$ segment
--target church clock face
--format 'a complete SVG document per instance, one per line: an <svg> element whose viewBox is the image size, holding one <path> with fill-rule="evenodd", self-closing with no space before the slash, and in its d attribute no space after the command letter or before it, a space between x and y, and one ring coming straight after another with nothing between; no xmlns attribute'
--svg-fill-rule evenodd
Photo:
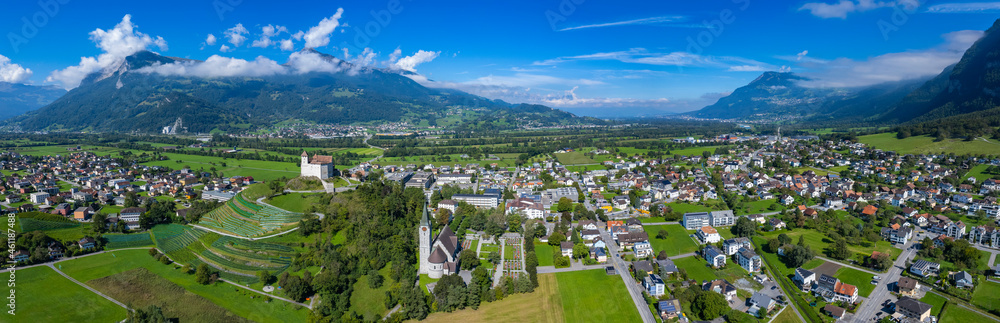
<svg viewBox="0 0 1000 323"><path fill-rule="evenodd" d="M427 229L428 228L424 227L420 229L423 231L427 231Z"/></svg>

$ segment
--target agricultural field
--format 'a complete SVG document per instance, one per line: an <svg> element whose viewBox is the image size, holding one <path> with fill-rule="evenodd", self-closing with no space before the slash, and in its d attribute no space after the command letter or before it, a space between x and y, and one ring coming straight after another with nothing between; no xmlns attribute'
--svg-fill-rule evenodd
<svg viewBox="0 0 1000 323"><path fill-rule="evenodd" d="M106 250L126 248L146 247L150 247L154 245L149 232L141 232L143 233L127 234L104 234L103 236L108 242L105 246Z"/></svg>
<svg viewBox="0 0 1000 323"><path fill-rule="evenodd" d="M557 323L566 322L559 284L555 274L538 274L539 285L534 292L526 294L514 294L499 301L482 303L478 310L466 309L449 313L445 312L438 312L430 314L425 320L429 322L438 321L467 322L534 322Z"/></svg>
<svg viewBox="0 0 1000 323"><path fill-rule="evenodd" d="M232 285L221 282L210 285L201 285L196 283L194 275L181 272L176 265L163 265L150 256L146 250L121 250L112 252L64 261L60 263L63 271L79 281L88 281L105 277L138 268L144 268L155 274L240 316L258 322L273 322L306 321L309 314L308 309L281 301L275 301L267 302L258 294L237 288Z"/></svg>
<svg viewBox="0 0 1000 323"><path fill-rule="evenodd" d="M564 318L568 322L636 322L641 320L621 278L615 275L607 275L603 269L559 273L555 274L558 282L558 290L562 305Z"/></svg>
<svg viewBox="0 0 1000 323"><path fill-rule="evenodd" d="M292 212L301 213L306 211L311 205L315 205L321 203L322 199L325 195L324 193L288 193L276 196L264 201L267 203L277 208Z"/></svg>
<svg viewBox="0 0 1000 323"><path fill-rule="evenodd" d="M657 254L661 251L666 251L668 256L675 256L696 251L698 246L688 234L684 227L678 224L672 225L661 225L643 226L643 228L648 235L655 254ZM656 238L657 234L661 230L666 230L668 234L667 239L660 239Z"/></svg>
<svg viewBox="0 0 1000 323"><path fill-rule="evenodd" d="M116 322L127 318L127 310L91 292L60 275L51 268L44 266L30 268L16 271L17 280L15 288L18 299L16 313L19 322Z"/></svg>
<svg viewBox="0 0 1000 323"><path fill-rule="evenodd" d="M251 322L223 308L196 294L190 293L178 285L149 271L145 268L137 268L109 276L88 281L87 284L114 299L128 302L129 306L133 308L144 308L151 305L159 306L167 318L183 322L191 321L196 322Z"/></svg>
<svg viewBox="0 0 1000 323"><path fill-rule="evenodd" d="M559 153L553 154L560 163L564 165L594 164L598 162L585 155L581 152L577 151L565 153Z"/></svg>
<svg viewBox="0 0 1000 323"><path fill-rule="evenodd" d="M949 323L972 322L985 322L992 321L991 317L986 316L971 310L958 306L953 306L949 305L947 309L941 314L940 323Z"/></svg>
<svg viewBox="0 0 1000 323"><path fill-rule="evenodd" d="M975 290L972 297L972 303L979 306L992 310L1000 310L1000 284L988 281L984 281L978 285Z"/></svg>
<svg viewBox="0 0 1000 323"><path fill-rule="evenodd" d="M981 138L971 141L965 141L962 139L948 139L938 142L934 142L935 137L927 136L912 136L901 140L896 138L896 133L883 133L879 134L858 137L859 141L866 144L879 149L896 151L901 154L930 154L953 153L957 155L963 155L967 154L976 155L982 154L993 155L1000 154L1000 144L996 140Z"/></svg>
<svg viewBox="0 0 1000 323"><path fill-rule="evenodd" d="M986 174L986 170L992 166L983 164L979 164L970 169L968 173L964 174L966 175L962 177L963 181L965 178L972 177L976 178L978 184L988 179L999 176L987 173Z"/></svg>
<svg viewBox="0 0 1000 323"><path fill-rule="evenodd" d="M272 206L258 204L249 198L245 198L243 192L229 200L222 206L204 215L198 224L202 226L224 232L230 233L244 237L256 237L287 230L297 225L303 214L286 211ZM306 207L299 201L289 200L288 206Z"/></svg>

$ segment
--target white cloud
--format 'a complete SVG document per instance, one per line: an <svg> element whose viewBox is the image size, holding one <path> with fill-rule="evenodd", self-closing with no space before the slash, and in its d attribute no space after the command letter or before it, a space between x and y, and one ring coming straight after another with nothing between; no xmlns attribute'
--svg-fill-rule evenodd
<svg viewBox="0 0 1000 323"><path fill-rule="evenodd" d="M419 50L418 52L410 56L399 58L397 62L394 57L399 57L401 54L398 48L390 57L390 61L395 61L395 62L391 67L412 72L416 72L416 66L425 63L430 62L439 56L441 52Z"/></svg>
<svg viewBox="0 0 1000 323"><path fill-rule="evenodd" d="M215 36L212 34L208 34L207 39L206 37L205 44L206 44L210 46L214 46L216 44L217 40L216 36Z"/></svg>
<svg viewBox="0 0 1000 323"><path fill-rule="evenodd" d="M224 32L225 37L227 38L229 43L230 43L236 47L240 47L247 38L247 37L243 35L249 34L249 31L240 23Z"/></svg>
<svg viewBox="0 0 1000 323"><path fill-rule="evenodd" d="M772 70L760 65L740 65L738 66L730 66L728 71L735 72L762 72Z"/></svg>
<svg viewBox="0 0 1000 323"><path fill-rule="evenodd" d="M796 55L796 60L799 61L800 61L808 55L808 50L804 50L804 51L797 54Z"/></svg>
<svg viewBox="0 0 1000 323"><path fill-rule="evenodd" d="M146 67L138 70L138 72L147 73L154 73L169 76L178 76L201 77L207 78L216 77L231 77L238 76L257 77L268 76L287 73L288 69L274 61L261 56L252 61L213 55L203 62L191 61L170 63Z"/></svg>
<svg viewBox="0 0 1000 323"><path fill-rule="evenodd" d="M92 73L104 70L108 74L107 68L119 66L124 58L137 52L156 46L162 50L167 50L166 41L161 37L154 38L148 35L135 31L135 25L132 24L130 15L125 15L120 22L113 29L107 30L97 29L89 33L91 39L104 52L96 57L82 57L79 65L52 72L46 81L61 83L64 88L69 89L77 87L83 79Z"/></svg>
<svg viewBox="0 0 1000 323"><path fill-rule="evenodd" d="M566 31L584 29L634 25L645 25L662 24L679 22L685 20L685 17L681 16L660 16L658 17L654 17L622 21L593 24L564 28L557 31ZM705 26L701 25L683 24L683 25L678 24L670 26L703 28Z"/></svg>
<svg viewBox="0 0 1000 323"><path fill-rule="evenodd" d="M280 34L288 32L287 28L283 26L274 26L270 24L262 27L262 32L259 39L252 41L251 47L265 48L275 44L275 42L271 40L271 38Z"/></svg>
<svg viewBox="0 0 1000 323"><path fill-rule="evenodd" d="M880 83L912 79L940 74L944 68L959 61L964 53L983 33L982 31L966 30L941 35L945 42L938 46L930 49L885 54L862 60L854 60L846 58L839 58L819 64L810 62L804 62L799 65L807 69L802 75L811 78L811 81L803 82L803 86L816 87L850 87L874 85Z"/></svg>
<svg viewBox="0 0 1000 323"><path fill-rule="evenodd" d="M297 73L302 74L312 72L320 72L337 73L343 71L344 67L341 63L342 61L336 58L326 58L314 52L304 51L306 52L296 52L291 54L287 65Z"/></svg>
<svg viewBox="0 0 1000 323"><path fill-rule="evenodd" d="M224 45L221 45L219 50L222 52L229 52L233 50L227 45L223 44Z"/></svg>
<svg viewBox="0 0 1000 323"><path fill-rule="evenodd" d="M328 18L324 18L318 25L311 28L305 33L303 37L306 42L305 47L310 48L316 48L323 47L329 44L330 40L330 36L339 25L340 25L339 20L344 12L343 8L338 8L337 12L332 16Z"/></svg>
<svg viewBox="0 0 1000 323"><path fill-rule="evenodd" d="M606 52L583 55L558 57L559 58L533 62L534 66L551 66L574 61L614 60L626 63L662 66L701 67L720 68L732 71L740 71L748 66L758 66L765 70L776 70L778 67L762 62L746 58L727 56L707 56L699 55L688 52L673 52L667 53L651 52L643 48L634 48L626 51Z"/></svg>
<svg viewBox="0 0 1000 323"><path fill-rule="evenodd" d="M282 51L293 51L294 49L294 43L292 39L284 39L286 40L281 40L279 46Z"/></svg>
<svg viewBox="0 0 1000 323"><path fill-rule="evenodd" d="M15 83L23 83L29 79L33 75L32 71L17 64L12 63L10 59L0 54L0 82Z"/></svg>
<svg viewBox="0 0 1000 323"><path fill-rule="evenodd" d="M813 15L822 18L837 18L846 19L848 14L856 12L862 12L882 8L894 7L898 6L906 10L915 10L919 5L919 0L905 0L887 1L865 0L839 0L839 2L833 3L819 2L807 3L801 6L798 11L807 10Z"/></svg>
<svg viewBox="0 0 1000 323"><path fill-rule="evenodd" d="M933 13L993 13L1000 12L1000 2L980 2L978 3L951 3L935 5L928 8L926 12Z"/></svg>

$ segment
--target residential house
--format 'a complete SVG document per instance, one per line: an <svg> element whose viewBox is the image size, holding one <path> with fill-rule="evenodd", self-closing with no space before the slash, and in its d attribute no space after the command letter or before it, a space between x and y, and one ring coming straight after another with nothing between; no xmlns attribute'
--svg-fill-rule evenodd
<svg viewBox="0 0 1000 323"><path fill-rule="evenodd" d="M952 222L947 225L945 229L945 234L955 239L960 239L964 237L966 232L966 225L960 221Z"/></svg>
<svg viewBox="0 0 1000 323"><path fill-rule="evenodd" d="M713 267L724 267L726 263L726 255L714 245L709 245L703 249L703 255L707 262Z"/></svg>
<svg viewBox="0 0 1000 323"><path fill-rule="evenodd" d="M906 277L901 277L897 283L897 287L898 291L901 295L910 296L914 296L919 290L921 286L918 280L912 278Z"/></svg>
<svg viewBox="0 0 1000 323"><path fill-rule="evenodd" d="M16 251L10 256L15 262L19 263L26 262L30 259L30 253L26 250L20 249Z"/></svg>
<svg viewBox="0 0 1000 323"><path fill-rule="evenodd" d="M682 222L686 230L696 230L702 227L711 225L709 213L705 212L696 212L692 213L687 213L683 215Z"/></svg>
<svg viewBox="0 0 1000 323"><path fill-rule="evenodd" d="M816 274L808 270L800 268L795 268L795 275L793 279L799 286L802 290L807 291L811 289L812 285L816 280Z"/></svg>
<svg viewBox="0 0 1000 323"><path fill-rule="evenodd" d="M573 253L573 248L574 246L572 242L566 241L562 241L561 243L560 241L561 252L562 256L567 257L572 257Z"/></svg>
<svg viewBox="0 0 1000 323"><path fill-rule="evenodd" d="M663 321L667 321L678 317L681 313L681 307L679 301L675 298L666 300L662 300L658 302L657 306L660 316Z"/></svg>
<svg viewBox="0 0 1000 323"><path fill-rule="evenodd" d="M760 256L755 253L752 249L744 248L740 248L736 256L737 261L741 267L751 273L759 272L761 268L762 261Z"/></svg>
<svg viewBox="0 0 1000 323"><path fill-rule="evenodd" d="M833 304L827 304L822 310L822 311L827 313L833 318L837 320L838 320L843 317L846 312L847 311L843 308L836 306Z"/></svg>
<svg viewBox="0 0 1000 323"><path fill-rule="evenodd" d="M752 244L748 238L744 237L736 237L738 238L728 239L723 242L723 251L728 255L733 255L737 253L740 248L745 248L752 249Z"/></svg>
<svg viewBox="0 0 1000 323"><path fill-rule="evenodd" d="M649 275L654 274L654 268L650 262L645 260L638 261L632 261L632 267L635 272L643 272Z"/></svg>
<svg viewBox="0 0 1000 323"><path fill-rule="evenodd" d="M748 300L748 304L750 307L748 312L756 316L760 309L765 309L765 312L769 312L778 304L775 300L769 296L756 291Z"/></svg>
<svg viewBox="0 0 1000 323"><path fill-rule="evenodd" d="M769 224L775 229L773 230L778 230L786 228L787 226L785 222L777 218L772 218L769 220Z"/></svg>
<svg viewBox="0 0 1000 323"><path fill-rule="evenodd" d="M896 312L901 314L906 317L914 319L919 322L925 321L930 315L932 305L925 303L909 297L902 297L896 302L895 306Z"/></svg>
<svg viewBox="0 0 1000 323"><path fill-rule="evenodd" d="M912 273L918 275L922 277L927 277L931 275L937 275L940 269L940 264L924 260L921 259L912 264L909 270Z"/></svg>
<svg viewBox="0 0 1000 323"><path fill-rule="evenodd" d="M675 273L679 271L677 267L671 259L666 258L664 259L657 259L656 262L658 264L660 271L660 275L667 275Z"/></svg>
<svg viewBox="0 0 1000 323"><path fill-rule="evenodd" d="M665 294L665 285L663 281L658 274L647 275L643 282L643 284L649 294L654 297L659 297Z"/></svg>
<svg viewBox="0 0 1000 323"><path fill-rule="evenodd" d="M732 300L736 297L737 288L731 284L727 280L721 279L704 283L702 287L704 291L713 291L723 295L727 301Z"/></svg>
<svg viewBox="0 0 1000 323"><path fill-rule="evenodd" d="M912 229L906 226L902 226L899 224L893 224L889 227L883 227L881 230L881 236L886 240L892 243L906 244L912 236Z"/></svg>
<svg viewBox="0 0 1000 323"><path fill-rule="evenodd" d="M952 278L955 286L959 288L970 288L974 287L975 278L972 275L965 271L961 271L954 274Z"/></svg>
<svg viewBox="0 0 1000 323"><path fill-rule="evenodd" d="M714 243L721 241L721 236L716 229L710 226L704 226L700 228L696 233L699 239L705 244Z"/></svg>
<svg viewBox="0 0 1000 323"><path fill-rule="evenodd" d="M84 249L85 250L94 248L96 245L96 240L90 237L83 237L85 238L81 238L78 242L80 249Z"/></svg>

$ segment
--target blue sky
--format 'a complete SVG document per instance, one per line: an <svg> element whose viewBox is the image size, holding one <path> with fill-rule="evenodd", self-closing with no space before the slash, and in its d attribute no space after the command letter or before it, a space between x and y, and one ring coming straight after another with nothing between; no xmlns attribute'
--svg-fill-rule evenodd
<svg viewBox="0 0 1000 323"><path fill-rule="evenodd" d="M33 1L8 2L0 14L0 28L7 36L0 46L0 80L73 88L86 73L98 71L122 56L144 48L164 55L211 61L203 66L181 66L155 72L206 76L260 74L290 60L291 54L308 46L360 64L417 72L416 80L428 86L454 88L506 101L538 103L592 115L680 112L700 108L767 71L792 71L814 79L805 85L821 87L854 87L937 74L943 67L958 61L963 51L1000 17L1000 2L976 2L899 0L719 1L617 1L595 0L534 1L424 1L414 0L253 2L240 0L172 1L169 5L131 1L42 0L54 5L44 7Z"/></svg>

